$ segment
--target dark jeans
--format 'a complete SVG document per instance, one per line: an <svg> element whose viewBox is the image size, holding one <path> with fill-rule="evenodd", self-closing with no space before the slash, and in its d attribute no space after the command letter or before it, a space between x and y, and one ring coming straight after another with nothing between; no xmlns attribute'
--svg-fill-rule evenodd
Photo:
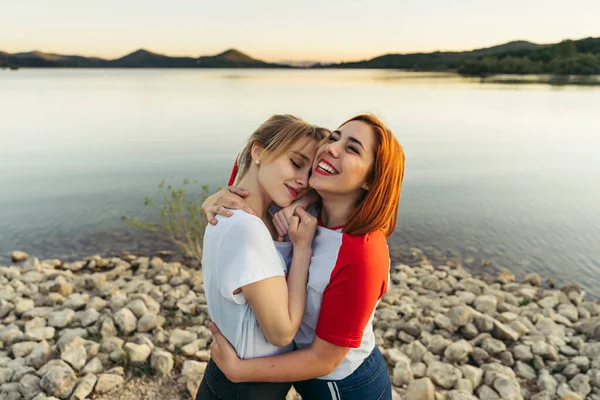
<svg viewBox="0 0 600 400"><path fill-rule="evenodd" d="M195 398L197 400L284 400L288 392L291 387L291 383L233 383L223 374L215 363L211 359L208 363L205 373Z"/></svg>
<svg viewBox="0 0 600 400"><path fill-rule="evenodd" d="M335 381L330 381L318 379L313 379L294 383L294 387L303 399L316 400L391 400L392 396L391 384L386 364L378 348L376 346L373 351L351 375L341 380Z"/></svg>

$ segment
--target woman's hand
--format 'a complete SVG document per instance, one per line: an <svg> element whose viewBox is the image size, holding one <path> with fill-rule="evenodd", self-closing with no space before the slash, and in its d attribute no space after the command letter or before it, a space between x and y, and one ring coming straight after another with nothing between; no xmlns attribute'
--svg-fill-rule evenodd
<svg viewBox="0 0 600 400"><path fill-rule="evenodd" d="M222 334L214 322L209 322L208 326L212 333L214 338L210 346L210 354L212 359L223 373L233 382L239 382L235 372L239 372L239 367L242 361L239 358L234 348Z"/></svg>
<svg viewBox="0 0 600 400"><path fill-rule="evenodd" d="M282 209L273 215L273 223L278 233L278 240L282 242L289 232L289 227L290 221L295 212L296 207L297 208L301 206L290 205Z"/></svg>
<svg viewBox="0 0 600 400"><path fill-rule="evenodd" d="M248 191L244 189L231 186L216 193L206 198L201 207L205 220L212 225L216 225L217 221L215 217L217 215L228 217L232 215L231 209L238 210L242 210L250 214L255 215L254 210L248 205L244 199L249 195Z"/></svg>
<svg viewBox="0 0 600 400"><path fill-rule="evenodd" d="M295 249L302 248L310 249L316 231L317 223L317 219L300 207L296 207L294 214L290 219L289 224L289 233L290 239Z"/></svg>

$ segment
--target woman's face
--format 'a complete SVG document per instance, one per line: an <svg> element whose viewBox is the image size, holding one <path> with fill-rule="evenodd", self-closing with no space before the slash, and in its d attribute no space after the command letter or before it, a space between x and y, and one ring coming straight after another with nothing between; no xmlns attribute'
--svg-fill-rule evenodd
<svg viewBox="0 0 600 400"><path fill-rule="evenodd" d="M311 187L321 194L327 193L349 195L353 194L360 195L364 190L368 190L367 179L374 163L375 145L375 139L373 131L370 125L361 121L350 121L332 133L328 143L324 144L318 149L313 166L312 174L309 183Z"/></svg>
<svg viewBox="0 0 600 400"><path fill-rule="evenodd" d="M305 194L308 188L308 182L309 176L315 157L317 149L317 141L307 136L299 140L284 154L266 163L260 165L258 172L258 180L262 187L267 193L274 203L282 207L286 207L293 201Z"/></svg>

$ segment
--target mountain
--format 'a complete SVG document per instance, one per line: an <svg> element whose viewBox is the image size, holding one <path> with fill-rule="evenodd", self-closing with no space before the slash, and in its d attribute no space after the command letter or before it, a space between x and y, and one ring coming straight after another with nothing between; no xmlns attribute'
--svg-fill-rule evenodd
<svg viewBox="0 0 600 400"><path fill-rule="evenodd" d="M457 68L465 59L472 59L486 55L494 55L509 52L534 50L545 46L526 41L513 41L508 43L495 46L467 51L449 51L443 52L439 51L428 53L388 54L376 57L369 60L322 65L319 67L330 68L371 68L425 70L445 70Z"/></svg>
<svg viewBox="0 0 600 400"><path fill-rule="evenodd" d="M290 68L286 65L270 63L253 58L235 49L231 49L213 56L202 56L197 58L187 57L172 57L152 52L145 49L141 49L117 59L109 60L98 58L44 53L39 51L11 54L0 52L0 66L30 67L34 68L43 67L90 68Z"/></svg>

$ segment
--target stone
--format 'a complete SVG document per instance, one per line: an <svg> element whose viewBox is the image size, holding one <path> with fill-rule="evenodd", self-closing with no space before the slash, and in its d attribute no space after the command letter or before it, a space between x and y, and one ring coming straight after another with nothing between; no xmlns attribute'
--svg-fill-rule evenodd
<svg viewBox="0 0 600 400"><path fill-rule="evenodd" d="M106 353L110 353L117 350L121 350L124 344L124 340L120 338L116 337L108 337L104 339L103 339L101 343L100 350L101 352Z"/></svg>
<svg viewBox="0 0 600 400"><path fill-rule="evenodd" d="M141 364L146 362L151 353L152 349L148 345L144 344L136 344L131 342L125 344L124 349L128 356L129 361L134 364Z"/></svg>
<svg viewBox="0 0 600 400"><path fill-rule="evenodd" d="M472 393L467 390L461 389L456 389L454 390L448 391L443 398L443 399L448 400L478 400L477 397L473 396Z"/></svg>
<svg viewBox="0 0 600 400"><path fill-rule="evenodd" d="M392 383L396 386L402 386L410 383L413 379L413 373L411 369L410 361L407 357L406 359L399 360L396 364L392 372Z"/></svg>
<svg viewBox="0 0 600 400"><path fill-rule="evenodd" d="M28 259L29 258L29 254L25 252L17 250L16 251L12 251L10 255L12 262L19 263L17 262L22 262Z"/></svg>
<svg viewBox="0 0 600 400"><path fill-rule="evenodd" d="M422 331L421 327L417 321L415 320L412 320L408 321L403 321L398 325L398 329L416 338L420 336Z"/></svg>
<svg viewBox="0 0 600 400"><path fill-rule="evenodd" d="M153 314L148 314L143 316L138 320L137 325L137 332L148 332L153 330L164 325L166 321L164 317L159 315Z"/></svg>
<svg viewBox="0 0 600 400"><path fill-rule="evenodd" d="M66 362L77 371L81 370L85 366L87 359L87 353L85 347L85 340L80 337L77 337L64 346L63 350L61 352L61 359Z"/></svg>
<svg viewBox="0 0 600 400"><path fill-rule="evenodd" d="M585 398L592 390L590 383L590 378L588 375L580 374L569 381L569 386L576 392L581 395Z"/></svg>
<svg viewBox="0 0 600 400"><path fill-rule="evenodd" d="M537 381L538 388L543 391L546 391L552 394L556 392L558 385L557 380L546 370L542 370L539 375Z"/></svg>
<svg viewBox="0 0 600 400"><path fill-rule="evenodd" d="M488 315L482 314L481 315L477 315L474 317L474 321L476 326L480 332L492 332L494 328L494 319Z"/></svg>
<svg viewBox="0 0 600 400"><path fill-rule="evenodd" d="M432 382L429 378L423 378L416 380L412 381L408 386L406 393L407 398L411 400L436 400L434 386Z"/></svg>
<svg viewBox="0 0 600 400"><path fill-rule="evenodd" d="M545 342L539 341L532 346L532 352L534 355L538 355L546 359L557 361L558 357L558 353L556 349L552 346Z"/></svg>
<svg viewBox="0 0 600 400"><path fill-rule="evenodd" d="M39 385L41 379L35 375L31 374L26 374L20 379L19 383L19 387L18 389L25 399L31 399L41 393L41 389Z"/></svg>
<svg viewBox="0 0 600 400"><path fill-rule="evenodd" d="M570 393L567 393L562 396L561 396L560 400L583 400L583 399L578 393L572 392L568 392Z"/></svg>
<svg viewBox="0 0 600 400"><path fill-rule="evenodd" d="M457 327L453 325L450 319L445 315L440 313L436 315L434 321L437 326L442 329L444 329L452 333L457 329Z"/></svg>
<svg viewBox="0 0 600 400"><path fill-rule="evenodd" d="M100 335L104 338L113 337L117 336L118 332L113 320L111 319L107 319L103 321L102 322L100 330Z"/></svg>
<svg viewBox="0 0 600 400"><path fill-rule="evenodd" d="M473 347L470 343L463 339L451 344L445 351L444 355L447 360L452 363L465 363L473 350Z"/></svg>
<svg viewBox="0 0 600 400"><path fill-rule="evenodd" d="M579 368L574 364L570 363L562 370L562 374L568 379L572 379L573 378L581 372Z"/></svg>
<svg viewBox="0 0 600 400"><path fill-rule="evenodd" d="M207 363L190 360L184 362L181 373L184 376L189 379L195 377L203 375L207 365Z"/></svg>
<svg viewBox="0 0 600 400"><path fill-rule="evenodd" d="M454 389L457 390L461 391L465 391L469 394L472 394L474 390L472 383L470 380L462 378L463 379L459 379L455 385Z"/></svg>
<svg viewBox="0 0 600 400"><path fill-rule="evenodd" d="M164 377L169 376L174 366L174 362L172 354L166 351L157 350L152 353L150 364L154 371L160 376Z"/></svg>
<svg viewBox="0 0 600 400"><path fill-rule="evenodd" d="M513 353L515 359L522 361L531 361L533 358L533 354L529 345L520 344L516 344L512 349Z"/></svg>
<svg viewBox="0 0 600 400"><path fill-rule="evenodd" d="M41 368L48 360L50 356L50 347L47 341L42 341L38 343L37 342L36 346L26 358L26 364L36 369Z"/></svg>
<svg viewBox="0 0 600 400"><path fill-rule="evenodd" d="M55 334L55 327L40 327L42 328L30 329L25 335L27 339L38 342L44 340L50 340L54 338Z"/></svg>
<svg viewBox="0 0 600 400"><path fill-rule="evenodd" d="M425 377L427 372L427 366L426 364L422 362L418 362L411 365L411 368L413 373L413 377L417 379L419 379Z"/></svg>
<svg viewBox="0 0 600 400"><path fill-rule="evenodd" d="M80 322L82 326L87 327L95 323L99 320L100 316L100 314L96 309L92 308L89 308L84 311L82 311L78 312L75 318L76 319Z"/></svg>
<svg viewBox="0 0 600 400"><path fill-rule="evenodd" d="M475 364L480 366L488 362L488 360L490 356L484 349L476 347L471 354L471 358L472 358Z"/></svg>
<svg viewBox="0 0 600 400"><path fill-rule="evenodd" d="M537 287L541 286L541 277L536 273L529 273L531 274L527 274L524 278L524 282Z"/></svg>
<svg viewBox="0 0 600 400"><path fill-rule="evenodd" d="M69 308L76 311L81 309L86 306L90 299L89 295L85 293L72 293L63 304L64 307Z"/></svg>
<svg viewBox="0 0 600 400"><path fill-rule="evenodd" d="M571 304L560 304L558 307L558 313L563 316L567 318L572 322L577 322L579 319L579 313L577 307Z"/></svg>
<svg viewBox="0 0 600 400"><path fill-rule="evenodd" d="M103 370L103 364L99 357L94 357L86 363L82 370L82 373L87 374L98 374L102 372Z"/></svg>
<svg viewBox="0 0 600 400"><path fill-rule="evenodd" d="M117 388L121 387L124 383L124 379L122 376L114 374L100 374L97 378L95 389L96 393L100 394L109 392Z"/></svg>
<svg viewBox="0 0 600 400"><path fill-rule="evenodd" d="M131 310L127 308L122 308L114 314L113 317L115 323L122 335L128 335L135 331L137 324L137 319Z"/></svg>
<svg viewBox="0 0 600 400"><path fill-rule="evenodd" d="M138 318L140 318L145 315L148 314L148 309L144 301L140 299L135 299L127 304L126 307L132 311L134 315Z"/></svg>
<svg viewBox="0 0 600 400"><path fill-rule="evenodd" d="M454 385L462 376L460 371L456 368L451 365L443 363L438 361L434 361L428 368L427 372L427 376L437 385L443 388L447 389L451 389Z"/></svg>
<svg viewBox="0 0 600 400"><path fill-rule="evenodd" d="M483 313L492 313L496 311L498 303L498 299L492 295L480 295L475 299L474 304L475 309Z"/></svg>
<svg viewBox="0 0 600 400"><path fill-rule="evenodd" d="M469 340L475 338L479 333L478 329L474 323L469 323L467 324L461 328L461 332L464 337Z"/></svg>
<svg viewBox="0 0 600 400"><path fill-rule="evenodd" d="M471 382L473 389L478 388L481 383L483 376L483 372L482 370L471 365L463 365L458 367L463 377Z"/></svg>
<svg viewBox="0 0 600 400"><path fill-rule="evenodd" d="M504 376L500 376L494 381L493 385L494 389L498 392L503 400L522 400L523 398L521 394L519 383L516 380L510 379Z"/></svg>
<svg viewBox="0 0 600 400"><path fill-rule="evenodd" d="M452 342L440 335L430 335L426 348L434 354L438 355L443 354L445 350Z"/></svg>
<svg viewBox="0 0 600 400"><path fill-rule="evenodd" d="M18 316L28 311L33 309L35 307L34 304L33 300L29 299L21 299L17 301L17 302L14 309Z"/></svg>
<svg viewBox="0 0 600 400"><path fill-rule="evenodd" d="M534 368L527 364L521 361L517 361L516 364L515 369L514 369L517 376L525 379L529 381L535 381L537 377L537 374Z"/></svg>
<svg viewBox="0 0 600 400"><path fill-rule="evenodd" d="M71 398L75 399L80 400L86 399L92 392L97 381L96 375L90 373L81 378L73 393Z"/></svg>
<svg viewBox="0 0 600 400"><path fill-rule="evenodd" d="M21 342L17 343L12 346L12 352L15 358L23 358L27 356L36 348L37 344L37 342L29 341L25 341L27 342Z"/></svg>
<svg viewBox="0 0 600 400"><path fill-rule="evenodd" d="M169 337L169 344L172 346L178 346L182 347L192 342L197 339L197 335L195 333L177 328L172 331Z"/></svg>
<svg viewBox="0 0 600 400"><path fill-rule="evenodd" d="M491 338L487 338L483 340L480 347L488 353L493 355L496 354L506 351L506 345L501 341L497 339Z"/></svg>
<svg viewBox="0 0 600 400"><path fill-rule="evenodd" d="M494 320L493 336L497 338L502 340L513 341L517 341L519 338L519 334L515 330L508 326L496 320Z"/></svg>
<svg viewBox="0 0 600 400"><path fill-rule="evenodd" d="M497 392L493 389L490 387L486 385L481 385L476 391L477 395L480 400L501 400L501 398Z"/></svg>
<svg viewBox="0 0 600 400"><path fill-rule="evenodd" d="M53 361L59 361L45 368L46 366L42 367L38 372L42 377L40 382L40 386L48 395L57 397L61 399L65 399L70 396L77 383L77 378L73 370L68 365L61 361L55 360Z"/></svg>
<svg viewBox="0 0 600 400"><path fill-rule="evenodd" d="M471 321L473 316L473 312L472 308L466 305L459 305L454 307L448 312L447 317L449 318L452 325L458 327L462 327L466 325Z"/></svg>
<svg viewBox="0 0 600 400"><path fill-rule="evenodd" d="M485 385L492 386L494 382L498 377L502 376L510 379L511 380L516 380L516 376L513 370L510 368L497 363L489 363L482 365L481 369L484 371L484 377L483 382Z"/></svg>
<svg viewBox="0 0 600 400"><path fill-rule="evenodd" d="M5 367L0 367L0 385L11 382L12 377L15 371L11 368Z"/></svg>
<svg viewBox="0 0 600 400"><path fill-rule="evenodd" d="M402 351L410 358L412 362L418 362L422 361L424 356L428 352L427 348L419 341L417 340L407 345L403 346Z"/></svg>
<svg viewBox="0 0 600 400"><path fill-rule="evenodd" d="M64 328L68 326L76 312L69 308L58 311L55 311L49 314L48 319L48 325L55 328Z"/></svg>
<svg viewBox="0 0 600 400"><path fill-rule="evenodd" d="M553 309L558 305L560 301L557 296L552 295L550 296L544 297L544 298L539 301L538 300L538 305L543 308Z"/></svg>

